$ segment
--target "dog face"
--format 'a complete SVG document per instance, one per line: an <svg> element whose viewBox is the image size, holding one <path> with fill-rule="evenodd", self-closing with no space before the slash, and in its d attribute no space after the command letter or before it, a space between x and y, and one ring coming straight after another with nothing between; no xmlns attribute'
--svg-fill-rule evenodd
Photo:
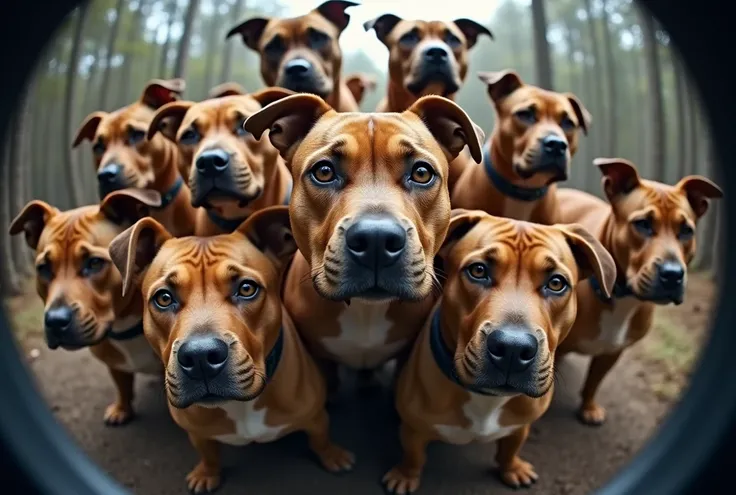
<svg viewBox="0 0 736 495"><path fill-rule="evenodd" d="M603 189L611 204L615 221L608 227L609 246L627 286L640 299L663 304L671 303L680 304L683 300L687 279L687 266L696 254L695 228L698 221L707 211L709 198L719 198L723 195L719 187L706 178L699 176L687 176L673 186L639 178L635 165L626 160L617 158L608 159L600 158L593 162L601 169Z"/></svg>
<svg viewBox="0 0 736 495"><path fill-rule="evenodd" d="M10 229L10 235L24 233L28 245L36 251L36 285L38 293L45 303L44 323L45 337L49 348L77 349L98 343L105 338L124 305L121 295L121 281L119 273L110 261L107 249L113 238L140 217L147 214L147 208L160 205L159 193L146 190L128 189L109 193L99 206L87 206L63 212L39 200L31 201L12 223Z"/></svg>
<svg viewBox="0 0 736 495"><path fill-rule="evenodd" d="M266 179L279 160L278 151L266 140L260 140L244 130L243 123L247 117L260 110L261 106L293 93L280 88L268 88L250 95L240 95L231 92L232 88L224 88L213 97L198 103L186 101L173 102L162 107L153 118L147 131L150 140L155 137L161 123L169 121L162 133L177 143L183 159L189 166L188 174L193 206L217 207L227 214L238 213L263 194Z"/></svg>
<svg viewBox="0 0 736 495"><path fill-rule="evenodd" d="M575 285L593 272L601 282L601 286L608 295L614 283L616 271L612 257L596 239L581 227L575 224L548 226L490 216L484 212L455 209L446 240L440 253L447 274L442 303L442 317L453 324L443 326L452 334L446 336L455 352L456 373L462 382L496 395L524 394L533 397L543 396L553 384L553 360L555 350L573 325L577 310Z"/></svg>
<svg viewBox="0 0 736 495"><path fill-rule="evenodd" d="M476 162L481 160L480 147L482 132L456 104L439 96L431 96L418 100L407 112L380 114L337 113L317 96L301 94L291 96L268 106L248 119L245 127L256 136L270 129L269 138L285 159L294 179L290 209L295 238L301 252L310 263L315 289L324 297L334 300L348 300L354 297L383 300L397 298L411 300L422 299L429 294L434 280L433 259L445 235L450 211L449 195L446 183L449 163L467 144Z"/></svg>
<svg viewBox="0 0 736 495"><path fill-rule="evenodd" d="M227 38L240 33L245 45L261 55L261 74L264 81L268 86L278 86L297 92L313 93L325 98L332 94L339 79L342 60L342 56L339 44L339 36L349 23L350 16L345 13L345 9L358 4L348 1L327 1L312 11L299 17L280 19L258 17L252 18L228 31Z"/></svg>
<svg viewBox="0 0 736 495"><path fill-rule="evenodd" d="M404 20L393 14L385 14L364 24L365 31L374 29L378 38L389 50L389 76L392 81L399 81L404 89L416 97L431 94L450 96L458 91L466 77L468 64L468 52L476 43L479 36L485 34L492 38L491 32L483 26L468 19L458 19L452 22Z"/></svg>
<svg viewBox="0 0 736 495"><path fill-rule="evenodd" d="M512 70L490 73L479 73L479 78L488 85L488 93L494 104L497 115L495 132L500 151L512 168L506 172L538 186L568 179L571 159L578 147L578 130L586 134L591 122L591 116L577 97L570 93L557 93L523 83L518 75Z"/></svg>
<svg viewBox="0 0 736 495"><path fill-rule="evenodd" d="M161 137L146 140L146 132L157 109L170 102L177 100L185 87L184 81L180 79L171 80L152 80L146 86L139 101L110 113L100 111L94 112L87 117L78 130L72 146L77 147L84 139L93 142L92 150L97 171L99 197L103 198L110 192L127 188L151 188L157 176L166 171L164 167L172 162L167 155L171 150L171 145Z"/></svg>
<svg viewBox="0 0 736 495"><path fill-rule="evenodd" d="M278 337L281 324L280 280L283 267L296 248L289 230L288 208L278 206L258 211L232 234L209 237L173 238L156 220L145 218L116 238L110 246L110 255L122 274L124 292L140 283L144 301L144 327L146 337L160 357L166 369L166 390L169 401L174 407L184 408L194 404L213 406L229 400L251 400L261 393L267 382L265 358Z"/></svg>

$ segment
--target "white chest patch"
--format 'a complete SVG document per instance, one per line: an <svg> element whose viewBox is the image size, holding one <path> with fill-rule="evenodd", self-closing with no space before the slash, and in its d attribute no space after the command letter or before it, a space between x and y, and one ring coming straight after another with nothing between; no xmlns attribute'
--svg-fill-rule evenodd
<svg viewBox="0 0 736 495"><path fill-rule="evenodd" d="M115 366L118 370L134 373L157 374L162 374L163 366L160 359L154 352L150 345L143 335L130 339L124 340L117 340L109 339L109 342L122 354L124 361L121 365ZM132 317L116 321L113 325L113 332L117 331L119 332L132 328L141 317Z"/></svg>
<svg viewBox="0 0 736 495"><path fill-rule="evenodd" d="M522 201L507 197L504 196L503 217L509 218L517 220L529 221L533 210L536 205L536 201Z"/></svg>
<svg viewBox="0 0 736 495"><path fill-rule="evenodd" d="M286 426L270 426L265 423L266 407L255 410L253 401L244 402L236 401L230 401L222 405L218 406L225 411L229 419L233 421L236 431L232 434L222 435L215 437L216 440L231 445L244 445L252 442L261 443L271 442L279 438Z"/></svg>
<svg viewBox="0 0 736 495"><path fill-rule="evenodd" d="M378 366L392 357L406 345L405 339L389 343L385 343L392 324L387 317L387 313L390 303L368 303L358 300L354 300L341 314L338 320L341 330L340 335L335 337L327 337L321 340L326 350L342 363L354 368L370 368Z"/></svg>
<svg viewBox="0 0 736 495"><path fill-rule="evenodd" d="M452 425L435 425L435 429L446 442L454 444L466 444L474 441L485 442L493 441L506 436L513 432L520 425L501 426L499 422L503 406L511 397L499 397L487 396L470 392L472 398L463 407L464 416L471 422L467 427Z"/></svg>
<svg viewBox="0 0 736 495"><path fill-rule="evenodd" d="M616 352L626 347L629 343L628 335L630 322L636 310L641 303L634 296L615 300L613 311L604 310L601 314L599 335L597 339L580 341L578 345L581 351L590 355L598 355Z"/></svg>

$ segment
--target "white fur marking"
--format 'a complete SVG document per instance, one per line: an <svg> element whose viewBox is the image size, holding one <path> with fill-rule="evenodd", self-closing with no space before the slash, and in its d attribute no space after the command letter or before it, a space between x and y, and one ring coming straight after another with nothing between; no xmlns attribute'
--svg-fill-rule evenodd
<svg viewBox="0 0 736 495"><path fill-rule="evenodd" d="M466 444L474 441L489 442L505 437L517 429L520 425L502 426L498 422L502 413L502 407L512 398L507 396L498 397L488 396L470 392L471 398L463 407L464 416L471 422L467 428L454 425L435 425L436 430L446 442L454 444Z"/></svg>
<svg viewBox="0 0 736 495"><path fill-rule="evenodd" d="M580 349L585 353L591 355L609 354L623 349L628 343L628 333L631 319L641 303L635 297L628 297L620 299L616 299L614 303L614 307L611 312L607 308L602 311L599 326L599 333L597 339L580 341L578 345Z"/></svg>
<svg viewBox="0 0 736 495"><path fill-rule="evenodd" d="M217 436L215 439L223 443L234 445L244 445L253 442L262 443L274 441L279 437L286 426L285 425L275 427L267 425L265 421L265 417L267 411L265 407L255 410L253 401L242 402L240 401L229 401L218 406L225 411L229 419L233 421L236 429L236 433Z"/></svg>

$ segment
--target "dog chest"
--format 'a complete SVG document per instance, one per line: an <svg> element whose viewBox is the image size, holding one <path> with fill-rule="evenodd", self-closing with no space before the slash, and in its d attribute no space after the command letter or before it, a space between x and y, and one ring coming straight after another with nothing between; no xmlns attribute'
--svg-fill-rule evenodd
<svg viewBox="0 0 736 495"><path fill-rule="evenodd" d="M581 340L578 344L579 349L586 354L593 355L608 354L622 350L630 343L628 338L631 320L640 304L640 303L635 297L628 297L616 300L612 311L605 309L600 314L598 338L590 340Z"/></svg>
<svg viewBox="0 0 736 495"><path fill-rule="evenodd" d="M489 442L505 437L517 429L519 425L501 425L500 419L504 406L511 397L501 397L487 396L470 392L471 399L463 405L462 412L469 423L468 427L455 425L435 425L435 429L445 442L456 444L466 444L474 441Z"/></svg>
<svg viewBox="0 0 736 495"><path fill-rule="evenodd" d="M244 445L252 442L261 443L273 441L279 438L286 426L271 426L266 423L267 408L255 409L253 401L242 402L238 401L230 401L219 407L225 411L228 417L233 423L235 428L235 432L230 434L222 435L215 437L216 440L231 445Z"/></svg>
<svg viewBox="0 0 736 495"><path fill-rule="evenodd" d="M117 340L109 339L109 341L116 350L122 355L123 359L122 363L113 366L114 368L123 371L132 373L161 374L163 367L160 359L155 353L143 334L138 336L124 340ZM113 331L118 331L133 327L136 323L136 317L129 319L116 321L113 327Z"/></svg>
<svg viewBox="0 0 736 495"><path fill-rule="evenodd" d="M537 204L537 201L523 201L504 196L503 211L502 217L518 220L529 221Z"/></svg>

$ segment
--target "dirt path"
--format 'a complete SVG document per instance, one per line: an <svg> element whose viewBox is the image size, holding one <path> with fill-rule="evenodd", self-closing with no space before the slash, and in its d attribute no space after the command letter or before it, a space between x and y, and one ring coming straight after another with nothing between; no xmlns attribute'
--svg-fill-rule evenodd
<svg viewBox="0 0 736 495"><path fill-rule="evenodd" d="M666 310L651 341L625 356L601 389L600 400L609 409L608 422L598 429L581 426L573 416L587 360L573 355L563 363L557 393L550 411L535 425L522 455L536 466L541 479L531 492L548 495L586 494L602 484L637 451L656 428L683 380L683 372L690 364L714 294L711 283L693 279L686 304ZM23 334L24 348L34 356L30 364L54 413L85 451L116 479L138 494L185 494L184 477L197 460L184 433L170 420L159 381L148 378L138 380L136 406L139 418L123 428L105 428L101 419L105 407L113 398L114 390L104 367L85 351L75 353L47 351L37 335L32 332ZM397 425L388 394L359 399L347 393L343 401L332 410L334 438L357 453L358 465L352 474L336 477L323 472L307 452L305 436L297 434L276 443L238 448L224 447L225 483L218 493L260 495L329 493L380 494L379 478L398 458ZM420 493L427 495L512 494L489 472L495 452L494 445L450 446L437 444L430 447L428 464ZM14 313L22 326L38 316L38 310Z"/></svg>

